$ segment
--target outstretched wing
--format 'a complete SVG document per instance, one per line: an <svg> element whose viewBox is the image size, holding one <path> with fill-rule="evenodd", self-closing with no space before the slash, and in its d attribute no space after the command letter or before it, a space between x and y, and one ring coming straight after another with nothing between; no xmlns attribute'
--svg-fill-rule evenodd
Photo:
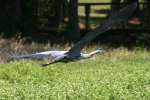
<svg viewBox="0 0 150 100"><path fill-rule="evenodd" d="M46 52L34 53L36 54L23 55L19 56L15 55L10 55L10 58L13 59L39 59L37 60L44 59L50 57L58 57L63 55L68 51L44 51Z"/></svg>
<svg viewBox="0 0 150 100"><path fill-rule="evenodd" d="M137 7L137 2L135 2L125 7L114 13L110 16L108 20L106 20L99 25L101 26L99 26L93 31L86 34L86 36L85 36L71 48L67 54L73 55L74 54L79 54L82 48L93 39L98 36L98 35L111 29L113 25L115 25L121 22L124 22L128 20L132 15L136 9Z"/></svg>

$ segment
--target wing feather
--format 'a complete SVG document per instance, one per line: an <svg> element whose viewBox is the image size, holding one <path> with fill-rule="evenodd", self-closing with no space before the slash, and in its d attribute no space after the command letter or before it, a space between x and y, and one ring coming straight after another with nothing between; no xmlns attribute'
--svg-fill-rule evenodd
<svg viewBox="0 0 150 100"><path fill-rule="evenodd" d="M47 51L43 52L37 53L25 55L18 56L16 55L10 55L10 58L13 59L39 59L37 60L44 59L50 57L54 57L54 58L65 54L67 51Z"/></svg>
<svg viewBox="0 0 150 100"><path fill-rule="evenodd" d="M103 33L111 29L113 25L115 25L121 22L124 22L128 20L132 15L133 14L137 7L137 2L135 2L121 9L110 16L108 20L106 20L99 25L94 31L88 33L78 42L71 48L67 54L79 54L82 48L93 39L98 36L98 35Z"/></svg>

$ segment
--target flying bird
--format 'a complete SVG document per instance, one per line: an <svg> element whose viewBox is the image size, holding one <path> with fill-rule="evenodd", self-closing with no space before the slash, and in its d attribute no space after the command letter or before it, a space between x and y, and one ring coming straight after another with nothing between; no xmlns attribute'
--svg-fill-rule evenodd
<svg viewBox="0 0 150 100"><path fill-rule="evenodd" d="M68 51L66 50L67 51L63 50L61 51L48 51L42 52L31 54L18 56L13 54L14 55L10 55L10 58L17 59L31 59L42 60L50 57L55 58L65 55ZM88 53L80 53L80 55L81 55L79 59L85 59L90 57L94 55L95 54L99 53L103 53L105 51L100 48L98 48L98 49L92 52Z"/></svg>
<svg viewBox="0 0 150 100"><path fill-rule="evenodd" d="M46 64L43 64L43 66L45 66L62 61L72 61L82 59L88 58L95 54L104 51L100 49L99 49L95 51L90 53L91 54L85 54L81 53L81 51L86 44L88 44L88 43L99 35L109 30L114 26L119 24L123 22L123 23L127 23L129 18L132 16L137 7L137 2L133 2L135 3L130 4L123 8L118 11L117 11L112 14L111 15L108 19L104 21L98 26L97 27L95 30L88 33L69 50L67 51L50 51L38 53L29 55L17 56L13 56L11 57L15 59L30 58L37 58L48 57L50 55L56 58L53 59L53 60Z"/></svg>

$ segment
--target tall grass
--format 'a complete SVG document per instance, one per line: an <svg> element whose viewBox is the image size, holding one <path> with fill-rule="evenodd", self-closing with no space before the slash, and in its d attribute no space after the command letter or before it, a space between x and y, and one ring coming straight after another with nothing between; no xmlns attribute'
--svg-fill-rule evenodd
<svg viewBox="0 0 150 100"><path fill-rule="evenodd" d="M25 39L16 38L6 39L0 38L0 62L3 63L7 61L9 55L14 54L18 55L25 54L33 53L49 50L51 50L55 48L55 49L59 48L60 50L63 49L60 45L53 45L52 47L51 43L44 44L40 44L35 42L26 43L27 40Z"/></svg>

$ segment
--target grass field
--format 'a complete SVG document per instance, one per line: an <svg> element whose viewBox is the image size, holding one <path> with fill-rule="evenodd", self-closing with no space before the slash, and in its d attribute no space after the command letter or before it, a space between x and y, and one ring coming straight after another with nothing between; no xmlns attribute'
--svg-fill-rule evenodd
<svg viewBox="0 0 150 100"><path fill-rule="evenodd" d="M76 62L66 63L60 63L48 66L47 68L40 67L40 63L36 61L14 61L7 64L0 64L0 100L150 100L150 53L145 50L137 50L129 51L125 49L116 49L111 52L109 51L101 55L98 55L90 59L85 60Z"/></svg>

